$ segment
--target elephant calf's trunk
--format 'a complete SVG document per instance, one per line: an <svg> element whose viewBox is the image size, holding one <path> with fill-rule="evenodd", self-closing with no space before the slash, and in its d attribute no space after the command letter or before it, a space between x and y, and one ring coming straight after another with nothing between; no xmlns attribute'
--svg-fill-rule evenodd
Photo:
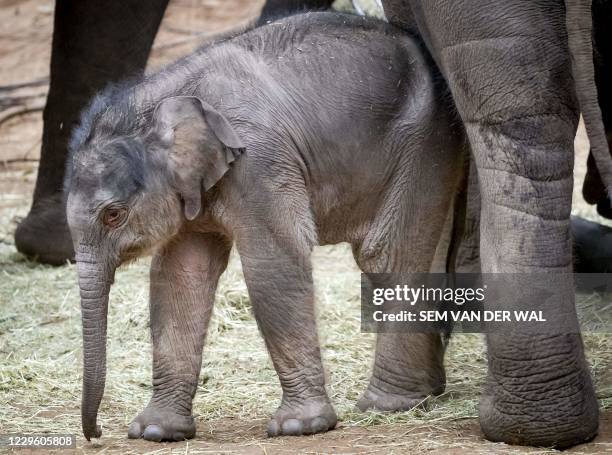
<svg viewBox="0 0 612 455"><path fill-rule="evenodd" d="M83 356L84 368L83 372L82 425L83 433L87 440L101 436L101 430L97 423L97 414L104 391L106 372L106 338L108 299L112 277L108 271L89 255L77 255L77 264L81 301L83 336Z"/></svg>

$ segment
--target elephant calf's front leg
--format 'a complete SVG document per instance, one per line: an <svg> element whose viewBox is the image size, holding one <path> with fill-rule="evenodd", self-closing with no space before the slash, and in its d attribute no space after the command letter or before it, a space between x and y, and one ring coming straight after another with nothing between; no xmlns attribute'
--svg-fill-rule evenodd
<svg viewBox="0 0 612 455"><path fill-rule="evenodd" d="M226 267L230 248L226 240L218 236L189 234L178 242L172 243L154 257L151 268L151 290L150 305L153 348L153 396L145 410L132 421L128 433L129 438L141 438L155 441L188 439L195 436L195 424L192 415L192 401L196 391L206 330L211 315L218 279Z"/></svg>

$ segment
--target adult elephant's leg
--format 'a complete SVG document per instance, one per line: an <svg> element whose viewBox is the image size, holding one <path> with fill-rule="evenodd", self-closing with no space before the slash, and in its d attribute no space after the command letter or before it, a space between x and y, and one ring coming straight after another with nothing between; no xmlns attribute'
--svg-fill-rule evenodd
<svg viewBox="0 0 612 455"><path fill-rule="evenodd" d="M262 10L261 15L258 21L258 25L264 24L267 22L284 16L302 11L323 10L331 8L333 0L267 0Z"/></svg>
<svg viewBox="0 0 612 455"><path fill-rule="evenodd" d="M73 257L73 248L67 226L62 190L67 153L67 144L73 127L78 120L79 114L93 95L108 84L143 72L153 40L167 4L168 0L152 0L145 2L134 0L103 2L95 0L57 1L55 14L50 76L50 85L46 106L43 113L43 132L40 164L32 206L28 215L18 227L14 238L18 250L45 263L60 264Z"/></svg>
<svg viewBox="0 0 612 455"><path fill-rule="evenodd" d="M498 305L519 305L540 309L553 290L557 296L554 311L547 312L550 323L572 328L564 333L526 333L524 327L515 327L511 336L498 333L488 334L489 373L480 408L481 426L488 439L517 444L565 447L590 439L597 433L598 409L579 334L574 304L570 225L570 215L573 179L573 143L578 117L565 30L563 2L542 0L529 2L529 7L521 0L499 2L432 0L422 2L414 0L412 4L419 24L450 86L459 112L465 124L477 165L482 198L481 221L481 260L483 272L568 274L554 289L514 288Z"/></svg>
<svg viewBox="0 0 612 455"><path fill-rule="evenodd" d="M609 25L612 20L612 2L605 0L597 0L593 2L592 11L595 47L595 75L599 102L609 145L612 150L612 87L609 82L612 78L612 36ZM588 203L597 205L597 211L602 216L612 220L612 204L607 196L592 155L589 154L586 177L583 186L583 196Z"/></svg>
<svg viewBox="0 0 612 455"><path fill-rule="evenodd" d="M571 228L573 243L573 268L575 273L609 273L612 269L612 228L577 216L571 216ZM464 273L480 273L480 240L479 236L480 224L480 191L474 167L470 174L470 181L468 189L464 230L458 246L457 256L454 262L457 272Z"/></svg>

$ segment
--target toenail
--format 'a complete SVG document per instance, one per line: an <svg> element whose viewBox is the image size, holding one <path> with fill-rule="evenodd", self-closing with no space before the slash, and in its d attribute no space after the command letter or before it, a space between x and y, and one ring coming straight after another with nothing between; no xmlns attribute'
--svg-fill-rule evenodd
<svg viewBox="0 0 612 455"><path fill-rule="evenodd" d="M328 429L328 423L326 419L322 417L317 417L312 420L312 421L310 425L310 429L311 433L318 433L324 431Z"/></svg>
<svg viewBox="0 0 612 455"><path fill-rule="evenodd" d="M288 419L282 423L282 433L286 435L301 435L303 432L303 428L302 424L299 420L295 419Z"/></svg>
<svg viewBox="0 0 612 455"><path fill-rule="evenodd" d="M163 431L161 427L157 425L153 424L152 425L148 425L144 431L144 432L143 436L145 440L155 441L156 442L160 442L163 438Z"/></svg>
<svg viewBox="0 0 612 455"><path fill-rule="evenodd" d="M137 439L142 437L142 428L139 422L133 421L130 425L128 429L128 438L133 439Z"/></svg>
<svg viewBox="0 0 612 455"><path fill-rule="evenodd" d="M270 420L269 424L268 422L267 433L268 437L273 437L278 435L279 433L279 426L277 421L275 420Z"/></svg>

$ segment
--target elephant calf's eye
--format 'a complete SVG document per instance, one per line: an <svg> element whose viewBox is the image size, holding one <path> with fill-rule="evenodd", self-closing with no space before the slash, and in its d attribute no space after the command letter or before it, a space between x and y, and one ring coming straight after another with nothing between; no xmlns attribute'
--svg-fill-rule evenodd
<svg viewBox="0 0 612 455"><path fill-rule="evenodd" d="M115 228L119 226L125 219L128 211L124 208L111 208L113 207L105 209L103 216L103 222L107 227L111 228Z"/></svg>

